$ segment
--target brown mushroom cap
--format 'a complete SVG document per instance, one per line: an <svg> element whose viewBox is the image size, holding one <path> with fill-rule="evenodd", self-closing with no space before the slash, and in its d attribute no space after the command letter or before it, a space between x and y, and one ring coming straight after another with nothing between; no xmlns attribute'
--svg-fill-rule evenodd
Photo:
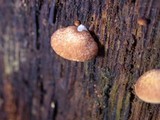
<svg viewBox="0 0 160 120"><path fill-rule="evenodd" d="M139 18L138 17L137 23L142 26L146 26L148 23L147 19L143 17Z"/></svg>
<svg viewBox="0 0 160 120"><path fill-rule="evenodd" d="M77 26L79 26L81 24L80 20L76 20L75 22L74 20L74 25Z"/></svg>
<svg viewBox="0 0 160 120"><path fill-rule="evenodd" d="M53 33L52 37L51 38L51 45L55 52L62 57L69 60L76 61L81 61L81 62L89 60L93 58L97 55L98 49L97 44L92 37L88 31L80 31L82 32L77 31L77 27L75 26L68 26L70 27L62 28Z"/></svg>
<svg viewBox="0 0 160 120"><path fill-rule="evenodd" d="M160 70L156 69L152 69L154 70L151 70L143 74L138 80L135 85L135 92L138 97L142 100L146 102L151 103L157 104L160 103Z"/></svg>

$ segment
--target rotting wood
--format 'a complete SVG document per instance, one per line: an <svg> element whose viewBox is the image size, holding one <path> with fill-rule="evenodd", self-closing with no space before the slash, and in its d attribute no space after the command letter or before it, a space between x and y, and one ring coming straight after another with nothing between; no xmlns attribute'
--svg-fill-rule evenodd
<svg viewBox="0 0 160 120"><path fill-rule="evenodd" d="M55 14L52 26L48 23L52 0L27 0L23 1L19 0L16 1L2 0L0 2L0 87L0 120L9 120L14 118L14 120L58 120L87 120L98 120L102 119L107 120L160 120L160 106L145 103L139 100L135 95L133 86L138 77L146 71L155 68L160 68L160 12L158 0L130 0L126 1L122 0L92 0L88 1L84 0L56 0L56 16ZM70 25L77 19L81 20L84 25L91 27L96 39L101 45L104 52L94 60L83 63L72 62L64 59L55 54L50 45L50 38L53 32L58 28ZM137 18L144 17L150 19L150 23L145 27L137 25ZM11 104L12 110L6 107ZM55 107L50 105L55 103Z"/></svg>

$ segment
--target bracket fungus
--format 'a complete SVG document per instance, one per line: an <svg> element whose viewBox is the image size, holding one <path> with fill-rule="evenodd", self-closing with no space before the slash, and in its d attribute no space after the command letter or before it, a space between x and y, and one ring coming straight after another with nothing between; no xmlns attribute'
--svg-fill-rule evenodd
<svg viewBox="0 0 160 120"><path fill-rule="evenodd" d="M143 74L137 81L135 85L135 92L138 97L142 100L148 103L159 104L160 102L160 70L156 69L152 69L154 70L151 70Z"/></svg>
<svg viewBox="0 0 160 120"><path fill-rule="evenodd" d="M92 36L90 34L86 27L79 22L76 22L75 26L69 26L65 28L61 28L54 32L51 37L51 46L56 53L60 56L64 58L69 60L83 62L92 59L96 56L98 52L98 48L97 44L94 40Z"/></svg>

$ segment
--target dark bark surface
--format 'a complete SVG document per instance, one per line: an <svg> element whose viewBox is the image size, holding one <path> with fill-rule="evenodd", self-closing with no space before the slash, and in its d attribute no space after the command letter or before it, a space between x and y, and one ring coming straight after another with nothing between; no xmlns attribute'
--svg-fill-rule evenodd
<svg viewBox="0 0 160 120"><path fill-rule="evenodd" d="M103 120L160 120L160 105L149 104L140 100L135 96L134 89L134 84L141 74L148 70L155 68L160 68L160 10L159 8L160 4L159 0L1 0L0 3L0 120ZM75 19L78 19L89 28L92 29L95 39L99 44L100 53L95 59L82 63L69 61L60 57L51 49L50 42L50 38L53 32L59 28L72 25ZM141 26L137 24L138 17L146 17L151 22L146 26Z"/></svg>

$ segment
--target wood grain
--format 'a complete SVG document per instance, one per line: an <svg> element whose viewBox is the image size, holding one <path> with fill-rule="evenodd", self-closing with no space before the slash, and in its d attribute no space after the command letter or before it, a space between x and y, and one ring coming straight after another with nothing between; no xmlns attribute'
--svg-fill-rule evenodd
<svg viewBox="0 0 160 120"><path fill-rule="evenodd" d="M140 100L135 96L134 89L134 84L141 74L153 68L160 68L160 17L159 0L153 0L80 0L56 0L55 7L53 24L51 25L48 23L52 0L1 0L0 3L0 85L0 120L86 120L143 120L160 120L160 105L156 105L145 103ZM53 32L59 28L73 24L78 18L83 24L92 29L92 33L96 41L99 45L100 55L91 61L81 63L68 61L55 54L50 45L50 38ZM146 27L137 24L138 17L145 17L151 21Z"/></svg>

